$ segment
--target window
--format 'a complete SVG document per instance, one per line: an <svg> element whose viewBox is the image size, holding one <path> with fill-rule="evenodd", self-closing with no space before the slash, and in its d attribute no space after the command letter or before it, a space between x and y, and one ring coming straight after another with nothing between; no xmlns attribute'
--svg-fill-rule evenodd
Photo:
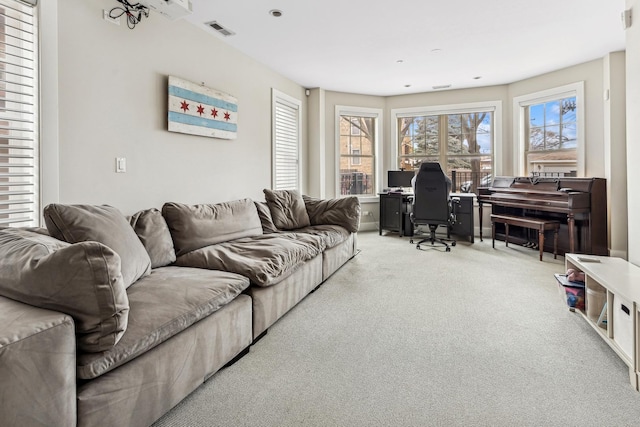
<svg viewBox="0 0 640 427"><path fill-rule="evenodd" d="M37 31L35 9L15 0L0 0L0 226L39 226L39 192L38 119L37 42L38 38Z"/></svg>
<svg viewBox="0 0 640 427"><path fill-rule="evenodd" d="M351 165L357 165L357 166L361 165L361 157L360 159L361 150L359 149L355 149L355 147L352 151Z"/></svg>
<svg viewBox="0 0 640 427"><path fill-rule="evenodd" d="M376 179L378 164L377 154L379 118L382 114L380 110L337 106L336 112L338 155L338 194L342 196L350 195L367 196L375 196L377 185Z"/></svg>
<svg viewBox="0 0 640 427"><path fill-rule="evenodd" d="M519 151L519 170L524 175L559 176L582 176L584 145L581 141L582 137L582 97L583 87L582 82L546 91L514 98L514 120Z"/></svg>
<svg viewBox="0 0 640 427"><path fill-rule="evenodd" d="M299 164L300 138L301 104L299 100L273 89L272 98L272 159L273 163L272 186L273 190L300 190Z"/></svg>
<svg viewBox="0 0 640 427"><path fill-rule="evenodd" d="M484 103L465 106L448 106L419 109L401 109L391 111L395 118L395 132L397 136L397 168L404 170L418 170L422 162L439 162L444 170L452 179L456 191L475 191L478 186L486 186L493 173L494 165L495 127L496 113L500 108L500 103Z"/></svg>

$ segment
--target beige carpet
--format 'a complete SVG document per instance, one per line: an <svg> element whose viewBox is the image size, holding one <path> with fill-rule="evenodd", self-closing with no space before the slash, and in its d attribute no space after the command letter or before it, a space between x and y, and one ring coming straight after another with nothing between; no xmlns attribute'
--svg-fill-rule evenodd
<svg viewBox="0 0 640 427"><path fill-rule="evenodd" d="M545 252L543 263L538 261L538 251L514 245L506 249L501 241L492 250L490 239L473 244L461 242L449 253L424 245L422 251L395 235L369 232L358 235L361 253L268 330L269 334L254 346L248 355L229 368L222 370L155 424L159 426L574 426L635 426L640 424L640 395L629 384L627 367L580 316L564 307L552 274L565 270L563 260Z"/></svg>

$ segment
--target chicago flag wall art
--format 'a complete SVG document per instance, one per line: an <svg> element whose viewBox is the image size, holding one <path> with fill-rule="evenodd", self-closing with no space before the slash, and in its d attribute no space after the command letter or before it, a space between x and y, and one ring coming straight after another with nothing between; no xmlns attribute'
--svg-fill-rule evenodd
<svg viewBox="0 0 640 427"><path fill-rule="evenodd" d="M169 76L168 87L168 131L225 139L235 139L237 135L237 115L238 111L236 98L224 93L189 81L183 80L173 76Z"/></svg>

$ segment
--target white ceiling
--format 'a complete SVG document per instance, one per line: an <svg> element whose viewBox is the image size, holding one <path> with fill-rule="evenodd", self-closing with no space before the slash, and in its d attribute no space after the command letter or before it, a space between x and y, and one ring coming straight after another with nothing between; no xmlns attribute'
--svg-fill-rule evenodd
<svg viewBox="0 0 640 427"><path fill-rule="evenodd" d="M193 14L186 19L279 73L307 88L319 87L327 90L383 96L433 91L433 86L450 84L453 89L505 84L599 58L610 52L624 50L625 38L620 15L625 6L625 0L484 0L399 0L395 1L363 0L192 0ZM214 20L237 34L225 38L203 24ZM268 12L277 8L284 13L280 18L274 18Z"/></svg>

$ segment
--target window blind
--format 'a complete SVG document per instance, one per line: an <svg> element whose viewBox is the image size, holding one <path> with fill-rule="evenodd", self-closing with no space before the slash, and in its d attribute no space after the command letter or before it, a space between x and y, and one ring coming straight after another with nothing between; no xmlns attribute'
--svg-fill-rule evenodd
<svg viewBox="0 0 640 427"><path fill-rule="evenodd" d="M37 121L37 36L36 19L34 8L16 0L0 0L0 226L39 226L39 172Z"/></svg>
<svg viewBox="0 0 640 427"><path fill-rule="evenodd" d="M273 190L288 190L299 189L299 128L300 106L283 99L276 95L274 96L273 117L273 165L274 169L273 178Z"/></svg>

